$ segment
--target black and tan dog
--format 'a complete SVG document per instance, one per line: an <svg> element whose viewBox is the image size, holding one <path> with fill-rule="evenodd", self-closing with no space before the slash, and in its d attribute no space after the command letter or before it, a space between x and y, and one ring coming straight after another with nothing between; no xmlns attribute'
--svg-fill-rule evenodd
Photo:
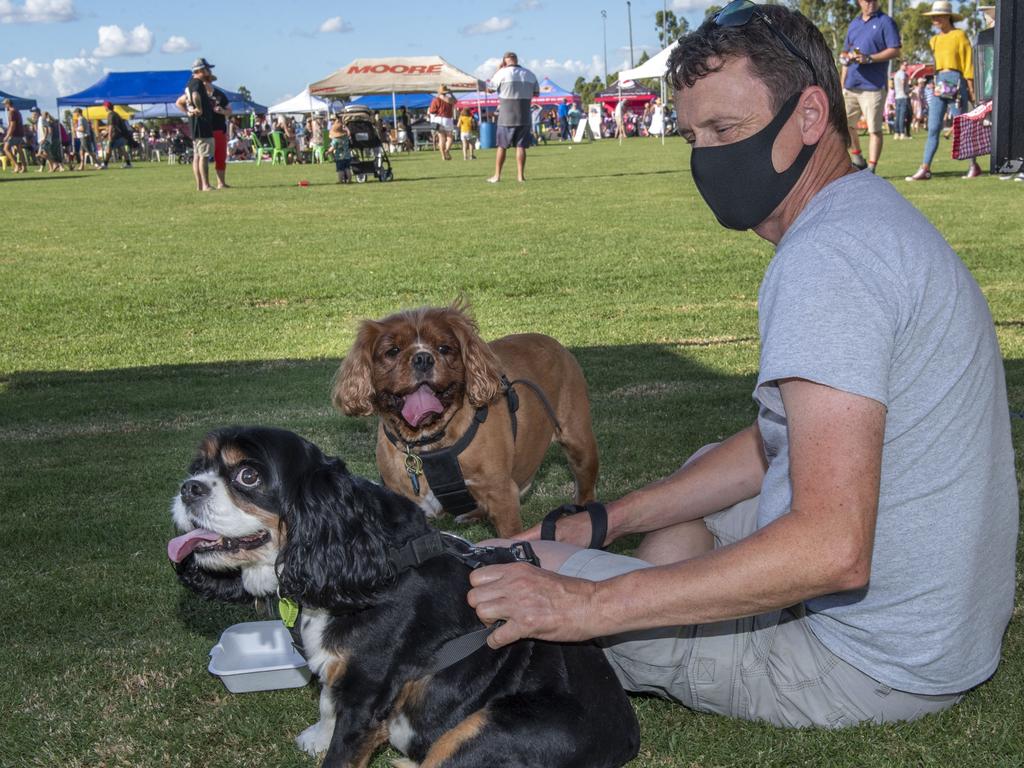
<svg viewBox="0 0 1024 768"><path fill-rule="evenodd" d="M223 429L206 436L172 505L173 520L182 533L167 548L183 583L206 597L236 601L280 594L301 604L301 640L309 666L321 681L320 721L298 736L298 746L315 755L326 751L325 766L366 766L377 749L388 742L414 762L400 761L405 766L457 768L597 768L622 766L638 753L639 731L633 709L599 648L590 644L554 644L526 640L496 651L484 646L446 667L438 667L438 653L447 642L483 628L466 600L470 567L444 550L430 558L407 557L423 543L443 540L412 502L369 481L350 474L341 460L325 456L316 446L290 432L256 427Z"/></svg>

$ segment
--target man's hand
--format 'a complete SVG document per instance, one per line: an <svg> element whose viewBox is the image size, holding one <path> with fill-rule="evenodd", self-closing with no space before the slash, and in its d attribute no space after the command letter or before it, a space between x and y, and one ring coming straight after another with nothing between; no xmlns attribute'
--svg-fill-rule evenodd
<svg viewBox="0 0 1024 768"><path fill-rule="evenodd" d="M596 613L593 608L597 587L594 582L566 577L526 564L521 563L480 568L470 574L471 589L466 599L487 626L501 619L506 622L490 634L487 641L490 647L499 648L523 638L562 642L576 642L591 639L599 634L593 623Z"/></svg>

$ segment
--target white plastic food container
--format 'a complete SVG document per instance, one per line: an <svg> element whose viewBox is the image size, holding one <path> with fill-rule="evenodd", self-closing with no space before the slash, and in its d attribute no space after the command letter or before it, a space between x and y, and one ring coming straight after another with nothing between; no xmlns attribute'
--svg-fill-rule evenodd
<svg viewBox="0 0 1024 768"><path fill-rule="evenodd" d="M226 629L210 652L209 672L221 678L228 691L235 693L300 687L308 684L311 674L304 658L293 648L290 633L280 621L260 621L236 624Z"/></svg>

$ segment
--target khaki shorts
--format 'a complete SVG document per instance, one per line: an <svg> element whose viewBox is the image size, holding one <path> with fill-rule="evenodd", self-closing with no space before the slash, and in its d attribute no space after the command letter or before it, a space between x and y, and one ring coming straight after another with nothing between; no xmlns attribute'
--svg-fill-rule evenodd
<svg viewBox="0 0 1024 768"><path fill-rule="evenodd" d="M198 158L209 159L213 157L214 153L214 140L211 136L210 138L198 138L193 140L194 155Z"/></svg>
<svg viewBox="0 0 1024 768"><path fill-rule="evenodd" d="M859 89L844 89L843 92L847 115L848 124L851 129L855 129L859 120L863 115L869 134L877 134L882 132L884 104L887 91L883 89L874 91Z"/></svg>
<svg viewBox="0 0 1024 768"><path fill-rule="evenodd" d="M920 695L895 690L869 677L830 652L813 634L801 605L781 611L711 624L640 631L601 639L600 643L625 690L648 693L674 700L694 710L723 714L741 719L766 721L779 726L841 728L863 722L891 722L909 720L946 709L961 700L962 694ZM568 559L558 571L563 575L600 581L651 565L642 560L595 550L581 550ZM756 528L757 497L705 518L705 522L718 548L750 535Z"/></svg>

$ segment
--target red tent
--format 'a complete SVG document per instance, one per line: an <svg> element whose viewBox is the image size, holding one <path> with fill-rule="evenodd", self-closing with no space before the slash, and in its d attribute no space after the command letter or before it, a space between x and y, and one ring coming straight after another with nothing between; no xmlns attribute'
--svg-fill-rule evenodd
<svg viewBox="0 0 1024 768"><path fill-rule="evenodd" d="M634 84L627 87L614 86L603 91L596 96L594 100L599 103L605 104L612 109L617 105L620 99L625 101L627 110L642 109L643 105L658 98L657 94L643 87Z"/></svg>

